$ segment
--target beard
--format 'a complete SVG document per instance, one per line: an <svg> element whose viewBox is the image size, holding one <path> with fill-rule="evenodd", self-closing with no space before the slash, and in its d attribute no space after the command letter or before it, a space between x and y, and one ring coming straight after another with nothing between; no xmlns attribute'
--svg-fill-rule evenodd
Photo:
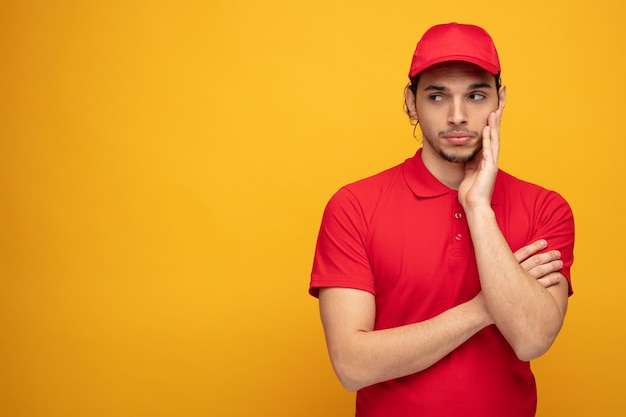
<svg viewBox="0 0 626 417"><path fill-rule="evenodd" d="M466 150L460 149L449 151L443 150L433 138L424 134L424 138L435 152L443 159L448 162L462 164L472 161L482 149L482 137L477 132L467 131L462 132L472 136L480 136L478 142L473 149ZM439 136L443 137L447 134L454 132L460 132L457 130L450 132L440 132Z"/></svg>
<svg viewBox="0 0 626 417"><path fill-rule="evenodd" d="M438 154L445 160L452 163L466 163L472 161L476 156L482 149L482 141L469 153L457 153L445 152L442 148L437 149Z"/></svg>

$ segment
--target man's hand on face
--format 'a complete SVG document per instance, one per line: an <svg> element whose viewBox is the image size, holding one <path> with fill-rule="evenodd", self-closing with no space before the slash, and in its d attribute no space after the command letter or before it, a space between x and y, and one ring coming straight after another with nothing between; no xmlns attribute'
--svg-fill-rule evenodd
<svg viewBox="0 0 626 417"><path fill-rule="evenodd" d="M498 108L493 112L489 114L487 124L483 130L482 135L482 149L475 159L465 164L465 177L459 187L459 200L466 211L477 208L486 207L490 208L492 194L496 176L498 171L498 160L500 144L500 129L501 119L505 104L506 98L506 91L503 85L498 93L500 98Z"/></svg>

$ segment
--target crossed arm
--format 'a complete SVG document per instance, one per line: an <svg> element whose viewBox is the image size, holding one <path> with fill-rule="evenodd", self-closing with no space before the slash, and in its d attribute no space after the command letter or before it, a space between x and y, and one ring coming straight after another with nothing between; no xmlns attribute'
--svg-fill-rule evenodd
<svg viewBox="0 0 626 417"><path fill-rule="evenodd" d="M481 154L471 162L465 165L465 177L459 187L459 199L465 210L475 250L482 291L484 295L485 307L496 325L521 360L531 360L545 353L556 337L562 325L566 310L569 287L564 279L554 285L538 285L532 274L517 262L498 226L495 215L491 207L491 198L498 168L497 161L499 150L499 133L500 121L504 105L503 100L498 109L490 115L486 126L483 131L483 146Z"/></svg>
<svg viewBox="0 0 626 417"><path fill-rule="evenodd" d="M483 328L495 322L490 314L483 291L472 299L426 321L384 330L374 330L375 314L375 300L373 295L364 291L346 288L322 288L319 295L321 316L331 361L340 381L345 388L352 391L380 382L418 372L431 366L463 343ZM567 283L563 276L558 272L562 266L559 251L537 252L545 248L545 241L540 240L522 248L513 255L518 266L528 273L538 287L552 289L567 302Z"/></svg>

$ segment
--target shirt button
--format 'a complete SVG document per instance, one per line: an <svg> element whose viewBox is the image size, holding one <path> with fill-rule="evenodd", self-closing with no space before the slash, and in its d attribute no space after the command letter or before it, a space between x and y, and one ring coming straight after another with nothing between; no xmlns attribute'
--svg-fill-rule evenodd
<svg viewBox="0 0 626 417"><path fill-rule="evenodd" d="M455 238L458 242L459 241L462 239L462 235L459 233L460 234L456 234Z"/></svg>
<svg viewBox="0 0 626 417"><path fill-rule="evenodd" d="M454 216L456 219L460 219L462 217L462 213L458 212L454 214Z"/></svg>

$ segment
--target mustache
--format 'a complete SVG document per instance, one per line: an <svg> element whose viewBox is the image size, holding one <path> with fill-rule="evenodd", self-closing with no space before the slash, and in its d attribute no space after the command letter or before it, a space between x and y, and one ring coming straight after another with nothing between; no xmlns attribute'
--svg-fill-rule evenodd
<svg viewBox="0 0 626 417"><path fill-rule="evenodd" d="M445 136L450 135L461 134L467 136L477 136L480 134L476 131L473 131L466 128L452 128L439 133L440 136Z"/></svg>

